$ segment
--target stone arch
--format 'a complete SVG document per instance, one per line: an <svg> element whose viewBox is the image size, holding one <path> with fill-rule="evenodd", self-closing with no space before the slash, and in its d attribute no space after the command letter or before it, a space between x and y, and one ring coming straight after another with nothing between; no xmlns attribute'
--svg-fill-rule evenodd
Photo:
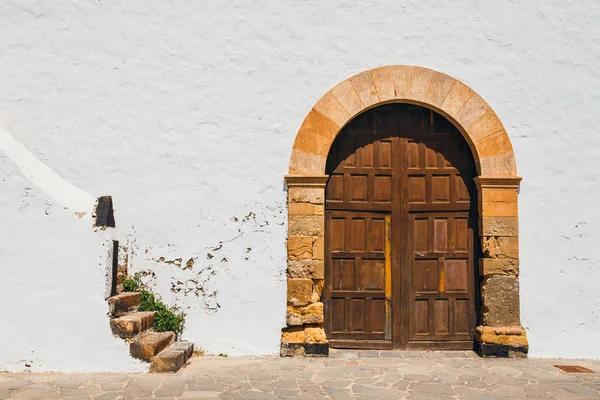
<svg viewBox="0 0 600 400"><path fill-rule="evenodd" d="M313 107L304 120L296 136L290 160L289 175L285 177L288 188L288 303L286 323L282 336L282 355L318 355L328 352L327 339L322 328L323 308L320 298L323 286L324 248L324 190L326 181L325 166L330 148L340 130L358 114L379 105L396 102L410 103L430 108L444 116L458 128L471 148L479 176L475 179L478 189L479 229L483 254L480 265L483 320L476 333L477 347L483 355L525 355L529 346L520 322L518 273L519 269L518 244L518 217L517 198L520 179L517 174L515 157L509 137L497 115L482 97L462 82L443 73L417 66L395 65L377 68L360 73L341 82L325 94Z"/></svg>
<svg viewBox="0 0 600 400"><path fill-rule="evenodd" d="M330 146L341 129L359 113L379 105L392 102L406 102L430 108L443 115L455 124L470 145L475 158L480 176L493 177L517 177L516 164L511 142L501 122L493 110L476 92L460 81L447 75L427 68L401 65L382 67L363 72L345 80L326 93L314 106L306 117L299 130L293 147L289 170L289 175L302 175L323 174L325 170L325 163Z"/></svg>

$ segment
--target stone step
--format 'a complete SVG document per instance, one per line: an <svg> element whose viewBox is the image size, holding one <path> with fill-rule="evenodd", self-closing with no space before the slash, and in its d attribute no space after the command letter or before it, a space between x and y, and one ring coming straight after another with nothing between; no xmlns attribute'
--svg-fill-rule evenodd
<svg viewBox="0 0 600 400"><path fill-rule="evenodd" d="M193 354L194 350L194 346L192 342L180 341L172 344L153 358L150 367L150 372L160 373L161 372L176 372L181 369Z"/></svg>
<svg viewBox="0 0 600 400"><path fill-rule="evenodd" d="M154 316L155 312L135 312L116 318L112 319L110 323L113 334L114 334L122 338L131 338L153 327Z"/></svg>
<svg viewBox="0 0 600 400"><path fill-rule="evenodd" d="M130 345L130 352L133 357L146 361L150 361L152 357L154 357L172 343L175 341L175 332L152 332L154 331L140 334Z"/></svg>
<svg viewBox="0 0 600 400"><path fill-rule="evenodd" d="M109 308L111 315L118 317L126 314L136 310L139 305L140 301L140 292L125 292L118 295L113 296L108 299L109 304Z"/></svg>

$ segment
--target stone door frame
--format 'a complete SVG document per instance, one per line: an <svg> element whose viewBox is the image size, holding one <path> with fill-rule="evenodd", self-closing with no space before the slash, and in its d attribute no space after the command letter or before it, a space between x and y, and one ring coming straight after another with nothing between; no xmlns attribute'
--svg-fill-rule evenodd
<svg viewBox="0 0 600 400"><path fill-rule="evenodd" d="M397 65L382 67L362 72L336 85L317 102L305 118L296 136L291 156L289 173L285 178L288 189L288 228L287 301L286 326L282 331L281 356L328 355L328 341L323 328L323 306L321 302L324 274L324 194L327 177L325 167L331 145L342 128L358 114L379 105L397 102L414 104L434 110L450 120L461 132L471 149L477 169L476 183L478 194L479 230L482 252L480 260L482 324L476 328L476 348L484 356L523 356L529 351L526 334L520 322L518 232L518 190L521 179L517 174L515 157L508 134L494 111L477 93L460 81L442 73L423 67Z"/></svg>

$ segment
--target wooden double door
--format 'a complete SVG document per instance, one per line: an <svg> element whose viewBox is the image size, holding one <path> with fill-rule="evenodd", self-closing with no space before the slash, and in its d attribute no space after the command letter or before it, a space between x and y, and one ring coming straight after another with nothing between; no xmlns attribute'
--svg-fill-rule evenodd
<svg viewBox="0 0 600 400"><path fill-rule="evenodd" d="M326 187L326 271L323 298L325 309L325 328L332 347L344 348L463 349L472 348L475 324L477 319L475 258L476 198L473 180L476 171L470 149L459 131L441 115L422 107L404 104L394 104L377 107L358 116L345 127L335 140L327 160L327 172L330 177Z"/></svg>

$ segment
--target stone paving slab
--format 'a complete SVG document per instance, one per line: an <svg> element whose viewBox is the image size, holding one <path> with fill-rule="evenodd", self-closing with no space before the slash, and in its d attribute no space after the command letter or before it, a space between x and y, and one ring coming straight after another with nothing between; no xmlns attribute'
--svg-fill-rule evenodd
<svg viewBox="0 0 600 400"><path fill-rule="evenodd" d="M331 399L342 400L433 399L437 400L452 399L600 399L600 360L504 359L481 359L467 352L412 353L404 352L333 352L330 358L232 357L194 357L186 368L175 374L44 374L26 373L18 374L0 373L0 399L82 399L105 400L128 399L199 399L206 400ZM567 373L554 367L556 365L579 365L598 372L594 373Z"/></svg>

